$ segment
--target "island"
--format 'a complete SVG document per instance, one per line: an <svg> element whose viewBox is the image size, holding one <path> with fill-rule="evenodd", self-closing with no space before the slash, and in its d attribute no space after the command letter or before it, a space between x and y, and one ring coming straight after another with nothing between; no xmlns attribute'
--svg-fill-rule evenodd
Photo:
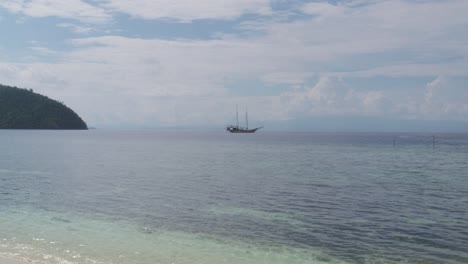
<svg viewBox="0 0 468 264"><path fill-rule="evenodd" d="M26 89L8 86L0 84L0 129L69 129L84 130L88 129L87 125L81 117L63 103L49 98L43 95L35 93L32 89Z"/></svg>

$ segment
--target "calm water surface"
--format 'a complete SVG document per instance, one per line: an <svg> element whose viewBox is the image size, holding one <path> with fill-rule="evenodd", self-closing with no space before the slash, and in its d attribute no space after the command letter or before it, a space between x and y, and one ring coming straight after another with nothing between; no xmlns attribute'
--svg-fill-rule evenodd
<svg viewBox="0 0 468 264"><path fill-rule="evenodd" d="M0 256L49 263L325 263L468 263L468 136L457 134L437 135L434 149L430 135L399 134L394 148L394 134L285 133L262 131L252 135L234 135L220 132L157 131L0 131Z"/></svg>

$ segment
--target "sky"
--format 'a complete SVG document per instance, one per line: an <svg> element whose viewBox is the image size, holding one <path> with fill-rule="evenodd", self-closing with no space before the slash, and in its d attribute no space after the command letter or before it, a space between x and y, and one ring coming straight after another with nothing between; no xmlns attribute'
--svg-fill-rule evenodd
<svg viewBox="0 0 468 264"><path fill-rule="evenodd" d="M149 128L166 127L223 128L226 124L236 122L236 104L242 115L248 108L250 125L283 130L356 130L367 131L390 130L468 130L468 14L468 0L333 0L327 1L285 0L0 0L0 83L30 89L63 102L74 110L91 126L102 128Z"/></svg>

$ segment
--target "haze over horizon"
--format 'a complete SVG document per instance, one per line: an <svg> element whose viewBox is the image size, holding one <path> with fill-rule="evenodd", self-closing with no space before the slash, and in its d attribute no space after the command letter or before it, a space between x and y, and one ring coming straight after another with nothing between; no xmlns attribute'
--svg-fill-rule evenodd
<svg viewBox="0 0 468 264"><path fill-rule="evenodd" d="M272 129L392 131L405 129L411 131L468 131L468 0L350 0L346 1L266 0L206 0L194 2L186 0L171 1L167 0L142 1L118 0L1 0L0 5L0 71L0 84L23 87L63 102L77 112L90 126L122 128L173 127L221 127L235 121L236 104L242 114L248 106L251 126L269 125Z"/></svg>

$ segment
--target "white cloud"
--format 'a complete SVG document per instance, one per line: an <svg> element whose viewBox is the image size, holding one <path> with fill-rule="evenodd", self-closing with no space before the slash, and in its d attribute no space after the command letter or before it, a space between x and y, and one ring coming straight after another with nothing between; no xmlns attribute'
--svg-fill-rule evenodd
<svg viewBox="0 0 468 264"><path fill-rule="evenodd" d="M346 9L340 5L333 5L328 3L320 2L312 2L314 3L309 3L304 5L302 9L303 12L307 14L323 17L338 15L342 15L343 13Z"/></svg>
<svg viewBox="0 0 468 264"><path fill-rule="evenodd" d="M415 87L407 88L414 90L409 93L404 90L397 91L376 87L372 89L359 89L359 87L351 87L344 79L336 77L321 76L315 85L284 93L280 96L282 105L278 108L287 112L287 116L302 116L345 115L384 116L388 118L444 120L467 120L468 110L468 87L461 81L456 82L454 78L439 76L424 87Z"/></svg>
<svg viewBox="0 0 468 264"><path fill-rule="evenodd" d="M195 2L191 0L141 0L137 1L131 0L105 0L93 1L94 5L82 0L2 0L0 3L0 8L4 8L10 12L33 17L57 17L78 20L87 23L100 23L109 22L116 13L121 13L144 19L168 19L185 22L200 19L232 19L237 18L245 14L271 15L272 12L269 0L225 0L221 1L213 0L198 0Z"/></svg>
<svg viewBox="0 0 468 264"><path fill-rule="evenodd" d="M443 76L439 76L426 85L426 90L425 99L423 107L423 111L428 117L445 118L449 116L453 119L466 119L466 115L468 114L468 86L454 82L451 78Z"/></svg>
<svg viewBox="0 0 468 264"><path fill-rule="evenodd" d="M71 41L78 49L65 55L66 60L76 63L91 64L101 67L104 71L117 72L116 76L125 80L116 80L118 86L126 86L129 91L144 89L148 94L164 96L209 95L224 93L225 78L244 78L250 76L259 76L279 68L294 68L297 61L293 59L288 63L289 58L280 52L274 53L276 48L262 43L251 42L247 40L201 40L197 41L183 40L174 40L176 41L133 39L115 36L111 37L85 38Z"/></svg>
<svg viewBox="0 0 468 264"><path fill-rule="evenodd" d="M386 109L387 105L385 92L379 90L361 91L351 87L344 81L341 78L322 76L314 86L306 87L302 90L297 90L284 93L280 96L285 108L288 109L289 115L295 116L300 115L306 116L311 115L377 115L385 113L390 113L393 109Z"/></svg>
<svg viewBox="0 0 468 264"><path fill-rule="evenodd" d="M88 23L101 23L109 21L111 17L107 12L102 9L89 4L80 0L3 0L0 2L0 6L11 12L33 17L57 17L77 20Z"/></svg>
<svg viewBox="0 0 468 264"><path fill-rule="evenodd" d="M387 76L396 77L434 76L440 75L449 76L468 76L468 60L464 58L456 61L439 63L438 62L430 63L409 63L411 62L376 67L365 70L360 70L344 72L333 72L328 74L335 76L348 77L352 76L357 77Z"/></svg>
<svg viewBox="0 0 468 264"><path fill-rule="evenodd" d="M457 99L462 92L452 87L452 83L443 80L458 76L468 76L468 33L468 18L463 11L468 9L468 1L390 1L354 1L336 5L324 4L308 4L303 7L304 13L314 14L307 19L284 22L266 20L255 25L255 30L263 30L262 34L248 34L248 38L235 35L220 35L217 40L157 39L139 39L115 36L106 36L69 40L72 51L55 53L58 63L11 64L7 63L0 64L0 82L32 88L68 103L94 124L130 123L193 124L202 122L221 123L231 116L236 103L248 104L260 119L286 119L306 115L382 115L411 118L426 118L433 116L451 119L456 112L459 119L468 112L468 107ZM108 8L103 17L107 19L109 9L147 19L170 18L186 21L202 18L233 18L245 13L270 13L268 1L236 1L227 9L221 2L201 1L195 7L186 2L141 1L138 6L132 1L105 1L96 2L102 8ZM424 87L414 87L422 91L411 96L378 88L365 91L346 82L346 77L364 77L383 76L404 77L421 76L434 77L445 76ZM250 79L262 79L267 90L270 85L281 84L288 85L295 89L283 94L237 98L229 97L226 91L226 80ZM0 4L14 12L25 14L41 0L29 1L7 1ZM36 52L48 52L45 45L34 45ZM73 13L68 11L56 16L71 17ZM310 85L310 79L319 77L316 85ZM73 28L73 24L58 24L60 26ZM48 14L36 10L32 14ZM48 10L49 15L59 14ZM59 5L55 8L67 10Z"/></svg>
<svg viewBox="0 0 468 264"><path fill-rule="evenodd" d="M71 30L73 32L77 34L88 34L93 31L94 31L93 27L82 26L69 23L60 23L56 25L58 26L57 27L63 28L67 28Z"/></svg>
<svg viewBox="0 0 468 264"><path fill-rule="evenodd" d="M45 47L39 46L33 46L31 47L30 48L30 49L40 54L45 55L56 55L57 53L56 51L49 49Z"/></svg>
<svg viewBox="0 0 468 264"><path fill-rule="evenodd" d="M271 14L271 9L269 0L201 0L194 1L190 0L142 0L138 1L130 0L102 0L103 6L119 12L146 19L174 19L184 21L189 21L199 19L233 19L247 13L254 14L267 15Z"/></svg>
<svg viewBox="0 0 468 264"><path fill-rule="evenodd" d="M310 77L327 75L332 76L354 76L358 77L383 76L436 76L441 74L449 76L468 75L468 35L465 30L468 26L468 16L464 15L464 10L468 9L468 2L456 0L448 1L425 1L413 2L396 0L382 1L350 1L334 5L326 3L309 3L304 5L302 9L305 13L314 14L309 19L286 22L257 21L248 23L247 30L262 31L263 36L244 40L254 46L262 46L263 53L257 53L256 61L267 60L276 65L276 70L261 73L262 80L271 83L281 83L300 84ZM272 56L276 59L268 60L267 56ZM288 65L285 67L277 66L280 64Z"/></svg>

